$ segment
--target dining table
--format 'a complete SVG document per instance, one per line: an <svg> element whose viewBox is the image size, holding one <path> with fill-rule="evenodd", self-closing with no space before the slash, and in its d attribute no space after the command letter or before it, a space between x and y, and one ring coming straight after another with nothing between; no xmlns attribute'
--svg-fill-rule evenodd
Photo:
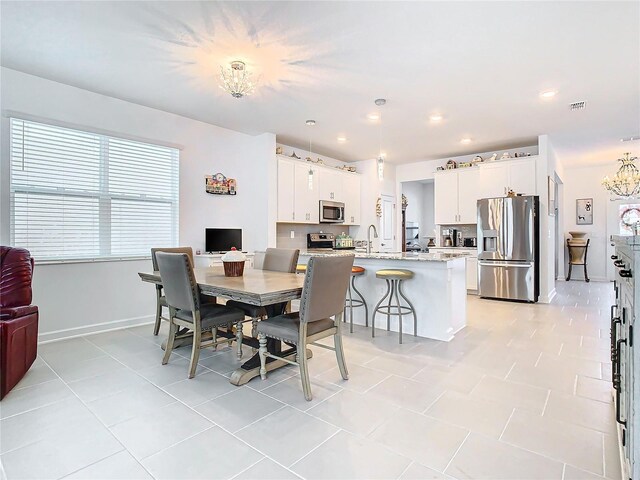
<svg viewBox="0 0 640 480"><path fill-rule="evenodd" d="M301 298L304 279L304 275L257 269L245 269L242 276L232 277L226 276L223 267L210 267L208 268L194 268L195 280L199 287L201 294L216 297L239 301L249 304L264 307L268 317L274 317L284 313L287 305L290 301ZM260 356L256 353L231 374L230 383L237 385L243 385L253 378L260 375ZM296 351L295 346L288 345L283 349L282 343L274 339L268 339L267 347L270 352L291 361L295 361ZM159 271L138 272L142 281L162 286L162 279ZM289 364L284 361L272 358L267 358L267 371L271 371ZM244 336L243 343L258 348L258 340L250 336ZM306 353L309 358L313 353L308 349ZM227 333L230 339L234 338L228 331Z"/></svg>

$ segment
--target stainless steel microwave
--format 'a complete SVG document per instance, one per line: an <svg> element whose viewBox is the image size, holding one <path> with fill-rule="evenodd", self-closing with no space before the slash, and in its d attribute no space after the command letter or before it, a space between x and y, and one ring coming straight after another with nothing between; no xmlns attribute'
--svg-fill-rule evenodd
<svg viewBox="0 0 640 480"><path fill-rule="evenodd" d="M344 223L344 203L324 200L320 200L319 205L319 215L320 223Z"/></svg>

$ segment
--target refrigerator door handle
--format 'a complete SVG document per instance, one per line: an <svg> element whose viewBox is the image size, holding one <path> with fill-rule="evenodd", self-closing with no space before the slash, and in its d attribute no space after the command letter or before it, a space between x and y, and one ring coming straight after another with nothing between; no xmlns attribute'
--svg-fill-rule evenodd
<svg viewBox="0 0 640 480"><path fill-rule="evenodd" d="M481 266L500 267L508 267L525 268L529 268L534 264L530 263L516 263L496 262L481 262L477 263Z"/></svg>

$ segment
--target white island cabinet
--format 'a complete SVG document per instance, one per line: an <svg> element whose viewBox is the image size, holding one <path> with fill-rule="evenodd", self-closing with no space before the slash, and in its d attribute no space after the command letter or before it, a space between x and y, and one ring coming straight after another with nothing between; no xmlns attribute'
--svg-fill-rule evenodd
<svg viewBox="0 0 640 480"><path fill-rule="evenodd" d="M395 268L411 270L415 274L412 279L403 281L403 292L415 308L417 319L417 336L444 341L451 341L457 332L466 327L466 297L465 260L464 256L456 253L357 253L354 264L365 268L365 274L355 279L356 288L364 295L369 311L369 328L371 328L371 317L376 304L383 297L386 290L385 280L376 278L376 270ZM344 252L301 252L299 263L306 264L311 256L326 255L344 255ZM413 334L413 316L403 314L403 335L408 336ZM354 324L365 326L364 308L354 308ZM375 326L380 329L386 329L386 314L377 313ZM391 330L398 332L398 317L391 316ZM344 317L349 318L347 312Z"/></svg>

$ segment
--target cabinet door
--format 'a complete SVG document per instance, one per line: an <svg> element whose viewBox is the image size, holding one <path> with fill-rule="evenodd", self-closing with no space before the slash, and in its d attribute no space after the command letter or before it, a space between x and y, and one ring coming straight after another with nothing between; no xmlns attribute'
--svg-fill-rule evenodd
<svg viewBox="0 0 640 480"><path fill-rule="evenodd" d="M296 223L308 223L319 224L318 182L318 170L306 163L296 162L295 164L294 215ZM314 173L310 174L310 170Z"/></svg>
<svg viewBox="0 0 640 480"><path fill-rule="evenodd" d="M506 188L509 182L509 173L507 164L502 162L493 164L489 163L480 165L480 190L481 196L478 198L483 198L504 197L506 194Z"/></svg>
<svg viewBox="0 0 640 480"><path fill-rule="evenodd" d="M516 160L508 162L509 180L508 186L514 191L525 195L534 195L537 193L536 184L536 161L534 157L521 160Z"/></svg>
<svg viewBox="0 0 640 480"><path fill-rule="evenodd" d="M434 208L435 224L441 225L444 224L454 224L458 223L457 217L458 215L458 177L457 172L443 172L435 175L434 184Z"/></svg>
<svg viewBox="0 0 640 480"><path fill-rule="evenodd" d="M342 183L344 174L338 170L323 168L318 168L318 180L319 200L339 201L343 203L343 188Z"/></svg>
<svg viewBox="0 0 640 480"><path fill-rule="evenodd" d="M345 225L359 225L360 221L361 199L360 201L361 187L361 179L359 175L355 174L343 174L343 188L345 208Z"/></svg>
<svg viewBox="0 0 640 480"><path fill-rule="evenodd" d="M480 197L479 170L475 168L469 168L467 169L461 169L457 172L458 176L458 223L465 224L477 224L477 201Z"/></svg>
<svg viewBox="0 0 640 480"><path fill-rule="evenodd" d="M295 162L287 160L278 159L277 188L277 222L295 222L294 204L295 191Z"/></svg>
<svg viewBox="0 0 640 480"><path fill-rule="evenodd" d="M473 257L466 257L466 286L467 290L477 290L478 287L477 282L478 275L477 270L478 266L478 262L477 258Z"/></svg>

